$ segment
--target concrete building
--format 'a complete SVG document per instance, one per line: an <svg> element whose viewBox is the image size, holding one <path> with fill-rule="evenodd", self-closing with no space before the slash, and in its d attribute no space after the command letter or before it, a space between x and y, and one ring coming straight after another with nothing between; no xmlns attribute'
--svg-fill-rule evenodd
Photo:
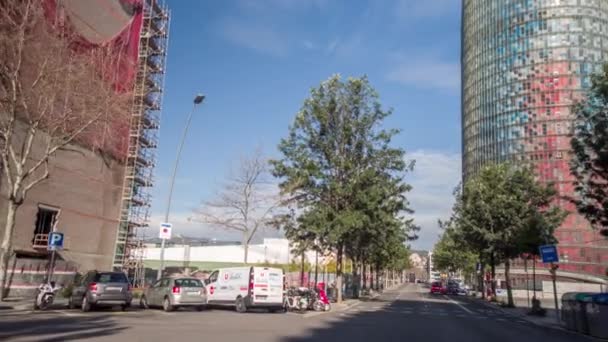
<svg viewBox="0 0 608 342"><path fill-rule="evenodd" d="M549 1L477 0L462 0L462 136L463 180L469 178L487 163L509 161L532 163L540 181L555 183L560 196L574 196L572 177L569 170L570 142L573 116L571 109L574 102L582 98L591 84L591 74L601 70L602 64L608 61L608 0L553 0ZM566 200L560 200L560 206L572 213L555 233L561 260L559 274L567 274L570 280L594 281L605 278L608 265L608 241L593 230L585 219L576 213L574 206ZM523 262L516 262L515 267L523 267Z"/></svg>
<svg viewBox="0 0 608 342"><path fill-rule="evenodd" d="M225 245L223 246L183 246L166 248L164 256L166 261L189 262L237 263L243 263L244 249L242 245ZM293 261L300 262L300 257L292 255L288 239L278 238L264 238L262 244L253 244L249 245L248 254L248 263L255 263L289 264ZM160 260L160 248L147 248L145 255L145 261L151 261ZM315 252L310 251L305 254L306 262L313 264L315 261ZM319 256L319 262L321 265L324 261L323 256Z"/></svg>
<svg viewBox="0 0 608 342"><path fill-rule="evenodd" d="M92 269L122 269L135 278L143 272L142 256L133 252L142 246L137 229L147 228L155 162L166 54L168 11L159 0L107 0L94 2L45 0L39 4L44 8L44 15L63 29L75 35L80 50L110 47L112 62L102 67L114 72L111 86L119 92L133 90L133 110L124 122L117 123L123 135L109 143L111 151L93 151L87 143L88 136L83 137L80 144L73 144L55 153L50 160L50 178L32 189L17 213L13 249L15 254L10 261L8 280L9 296L31 291L45 278L49 268L48 235L56 225L56 230L65 234L65 249L59 252L54 273L56 281L68 283L76 273ZM0 173L0 235L4 230L8 198L4 173ZM41 134L33 143L32 162L42 153L45 143Z"/></svg>

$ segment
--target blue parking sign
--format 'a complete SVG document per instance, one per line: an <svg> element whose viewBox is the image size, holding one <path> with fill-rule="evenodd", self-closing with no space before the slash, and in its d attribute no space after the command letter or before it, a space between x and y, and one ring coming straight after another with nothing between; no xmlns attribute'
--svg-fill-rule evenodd
<svg viewBox="0 0 608 342"><path fill-rule="evenodd" d="M559 262L559 259L557 251L557 247L554 245L545 245L539 247L539 250L541 257L543 263L554 263Z"/></svg>
<svg viewBox="0 0 608 342"><path fill-rule="evenodd" d="M63 249L64 243L64 234L62 233L56 232L52 232L49 234L48 245L48 250L59 250Z"/></svg>

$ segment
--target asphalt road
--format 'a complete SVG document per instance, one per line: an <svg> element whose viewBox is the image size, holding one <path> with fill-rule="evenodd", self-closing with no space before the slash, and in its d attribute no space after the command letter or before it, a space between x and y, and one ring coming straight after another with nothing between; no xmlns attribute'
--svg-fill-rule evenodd
<svg viewBox="0 0 608 342"><path fill-rule="evenodd" d="M312 316L293 313L283 314L273 314L262 312L239 314L231 310L183 311L167 313L157 310L142 311L137 309L125 312L107 310L88 313L82 313L76 310L61 310L39 313L0 313L0 341L71 341L78 340L101 341L193 341L302 342L325 341L338 342L375 341L422 341L426 342L457 341L509 341L526 342L539 341L566 342L589 341L593 339L556 330L536 326L524 320L511 318L498 309L492 309L467 299L427 295L427 290L410 284L397 290L387 292L376 300L362 303L340 312L332 312Z"/></svg>

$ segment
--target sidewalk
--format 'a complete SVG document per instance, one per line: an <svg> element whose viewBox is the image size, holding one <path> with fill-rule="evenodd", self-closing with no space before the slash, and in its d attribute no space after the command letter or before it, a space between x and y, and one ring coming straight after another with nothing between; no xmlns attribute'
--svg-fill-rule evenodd
<svg viewBox="0 0 608 342"><path fill-rule="evenodd" d="M562 323L560 318L559 322L555 307L547 306L545 302L542 303L542 307L546 310L546 316L527 315L530 309L527 306L527 300L520 301L516 301L516 308L511 308L503 307L500 302L489 302L478 297L469 297L469 298L486 306L501 310L505 313L514 317L523 319L538 326L566 331L568 331Z"/></svg>
<svg viewBox="0 0 608 342"><path fill-rule="evenodd" d="M383 293L375 292L375 291L369 295L361 296L356 299L346 299L339 303L331 303L331 310L326 312L323 311L319 312L311 311L313 312L308 312L302 315L302 317L307 318L313 317L324 314L329 313L334 313L338 312L345 311L364 302L371 301L379 297ZM402 285L399 285L385 290L385 292L397 288Z"/></svg>
<svg viewBox="0 0 608 342"><path fill-rule="evenodd" d="M34 310L34 299L25 297L11 297L4 300L5 301L0 301L0 313L5 313L9 311L13 312L18 311L30 311ZM68 303L68 299L61 297L55 297L53 304L48 309L62 309L67 307Z"/></svg>

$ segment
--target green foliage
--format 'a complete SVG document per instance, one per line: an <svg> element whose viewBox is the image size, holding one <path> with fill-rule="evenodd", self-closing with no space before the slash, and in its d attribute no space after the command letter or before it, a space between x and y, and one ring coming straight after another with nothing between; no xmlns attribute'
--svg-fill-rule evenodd
<svg viewBox="0 0 608 342"><path fill-rule="evenodd" d="M572 200L576 203L578 211L588 219L593 226L601 230L604 235L608 236L608 106L608 64L605 64L602 73L592 76L592 86L585 100L575 105L574 110L576 117L574 135L571 141L573 156L571 160L571 170L575 178L575 189L580 197Z"/></svg>
<svg viewBox="0 0 608 342"><path fill-rule="evenodd" d="M293 211L279 220L287 236L295 245L296 250L304 249L335 250L340 255L344 252L354 261L372 263L380 267L405 265L404 257L407 253L405 242L416 238L417 227L402 215L412 213L405 195L411 188L402 178L414 165L405 161L405 151L391 146L392 139L400 131L382 129L382 123L392 112L381 107L378 95L366 78L350 78L343 82L339 76L333 76L312 90L295 119L286 138L281 141L278 148L282 155L281 159L272 161L273 174L281 180L280 187L283 193L290 196L288 202L294 206Z"/></svg>
<svg viewBox="0 0 608 342"><path fill-rule="evenodd" d="M440 239L436 244L433 251L433 264L436 269L443 272L454 272L462 271L465 275L469 275L475 272L475 266L478 259L477 255L466 248L462 248L461 243L456 240L455 234L453 228L446 228L440 238Z"/></svg>
<svg viewBox="0 0 608 342"><path fill-rule="evenodd" d="M536 253L540 244L555 243L553 233L567 215L564 211L553 205L557 194L553 186L541 183L536 180L533 171L526 167L504 163L487 165L464 185L463 193L456 191L456 202L451 219L445 224L447 236L439 244L440 250L439 261L445 267L455 267L453 260L447 260L454 255L449 253L449 248L460 248L478 256L484 261L492 263L505 262L505 273L508 283L509 277L509 260L518 257L524 253ZM508 284L509 305L512 305L512 295Z"/></svg>

